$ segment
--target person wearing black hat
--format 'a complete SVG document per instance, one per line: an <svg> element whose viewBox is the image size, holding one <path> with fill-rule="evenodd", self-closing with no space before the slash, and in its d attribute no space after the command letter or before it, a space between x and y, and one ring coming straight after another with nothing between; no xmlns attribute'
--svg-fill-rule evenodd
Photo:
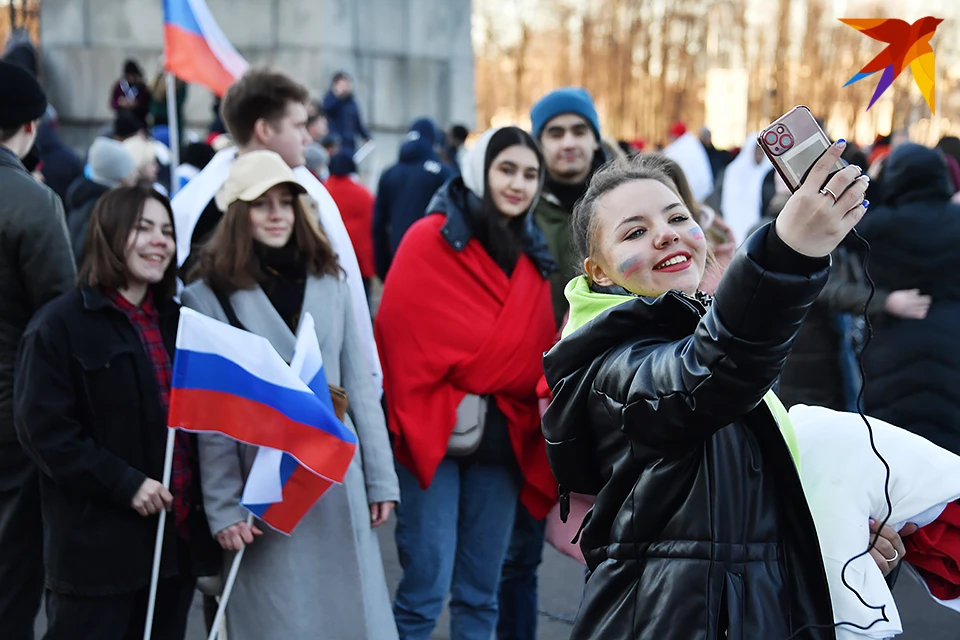
<svg viewBox="0 0 960 640"><path fill-rule="evenodd" d="M32 316L43 304L74 286L76 274L61 202L52 190L34 180L21 161L34 145L41 119L47 107L46 97L34 76L16 65L0 61L0 247L0 339L0 585L0 627L4 638L32 638L35 618L39 609L44 582L39 480L37 468L20 447L15 430L12 409L15 357L21 337Z"/></svg>

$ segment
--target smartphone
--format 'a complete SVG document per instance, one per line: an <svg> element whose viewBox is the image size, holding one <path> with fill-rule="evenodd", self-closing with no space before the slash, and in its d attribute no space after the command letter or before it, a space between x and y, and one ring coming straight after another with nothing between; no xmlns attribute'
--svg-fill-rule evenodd
<svg viewBox="0 0 960 640"><path fill-rule="evenodd" d="M797 106L768 126L758 135L758 143L791 192L795 192L802 184L813 166L832 144L809 110L806 106ZM848 165L845 161L839 160L827 179Z"/></svg>

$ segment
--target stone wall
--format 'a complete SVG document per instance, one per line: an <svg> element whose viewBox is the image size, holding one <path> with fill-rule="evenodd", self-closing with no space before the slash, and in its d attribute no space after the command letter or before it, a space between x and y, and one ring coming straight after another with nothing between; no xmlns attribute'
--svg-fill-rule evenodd
<svg viewBox="0 0 960 640"><path fill-rule="evenodd" d="M378 149L367 170L394 162L398 144L409 122L420 116L434 117L443 128L457 121L473 126L475 115L474 78L470 24L471 0L207 0L210 10L229 39L253 66L266 65L285 72L309 87L317 98L323 97L333 72L343 69L355 77L355 93L368 126L374 134ZM149 80L158 69L163 46L162 0L43 0L41 7L41 44L44 80L51 101L61 115L66 141L80 148L88 145L94 131L113 118L108 105L110 91L128 57L140 60ZM203 88L191 85L185 111L189 129L204 131L212 116L213 95Z"/></svg>

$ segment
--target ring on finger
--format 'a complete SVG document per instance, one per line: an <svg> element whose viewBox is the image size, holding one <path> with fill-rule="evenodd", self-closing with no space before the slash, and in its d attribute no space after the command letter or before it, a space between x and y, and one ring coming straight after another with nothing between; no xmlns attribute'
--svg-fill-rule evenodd
<svg viewBox="0 0 960 640"><path fill-rule="evenodd" d="M887 559L889 558L884 558L884 559L887 563L891 563L895 562L900 558L898 550L894 549L895 554L893 558Z"/></svg>
<svg viewBox="0 0 960 640"><path fill-rule="evenodd" d="M824 195L829 195L833 200L835 204L839 198L832 190L825 186L821 188L820 193Z"/></svg>

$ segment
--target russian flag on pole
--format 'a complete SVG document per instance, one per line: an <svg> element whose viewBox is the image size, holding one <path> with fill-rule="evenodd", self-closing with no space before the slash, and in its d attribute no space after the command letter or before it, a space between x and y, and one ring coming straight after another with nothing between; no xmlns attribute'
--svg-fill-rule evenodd
<svg viewBox="0 0 960 640"><path fill-rule="evenodd" d="M204 0L164 0L165 70L183 81L202 85L222 97L230 86L245 73L250 66L231 44L219 27Z"/></svg>
<svg viewBox="0 0 960 640"><path fill-rule="evenodd" d="M302 466L289 454L266 447L261 447L251 468L241 501L242 505L267 524L281 533L290 534L306 513L333 484L330 480L314 473ZM307 312L302 318L290 367L315 394L331 413L335 415L327 381L313 317Z"/></svg>
<svg viewBox="0 0 960 640"><path fill-rule="evenodd" d="M357 437L336 417L330 400L314 393L287 364L265 338L231 326L185 308L181 312L173 370L169 425L193 432L216 432L246 443L286 452L309 472L329 483L341 483L356 451Z"/></svg>

